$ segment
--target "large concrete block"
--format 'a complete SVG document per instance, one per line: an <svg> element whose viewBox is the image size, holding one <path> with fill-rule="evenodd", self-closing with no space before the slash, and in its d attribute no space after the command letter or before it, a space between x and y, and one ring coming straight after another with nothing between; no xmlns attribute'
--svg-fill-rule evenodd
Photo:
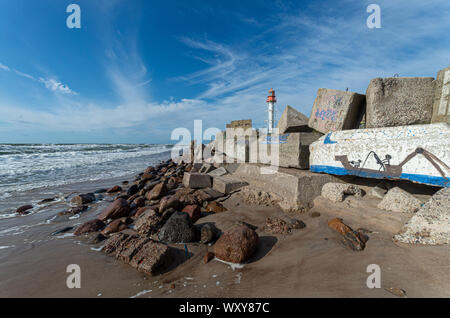
<svg viewBox="0 0 450 318"><path fill-rule="evenodd" d="M414 182L445 187L450 186L450 125L445 123L396 127L351 130L329 133L310 145L310 170L314 172L321 172L339 175L353 175L370 178L401 179L409 180Z"/></svg>
<svg viewBox="0 0 450 318"><path fill-rule="evenodd" d="M365 101L365 96L357 93L335 90L331 89L319 88L313 107L309 121L309 127L323 133L356 128L358 124L357 122Z"/></svg>
<svg viewBox="0 0 450 318"><path fill-rule="evenodd" d="M372 79L366 92L366 128L372 128L400 126L419 124L429 124L431 121L434 90L434 78L430 77L416 78L408 78L378 78Z"/></svg>
<svg viewBox="0 0 450 318"><path fill-rule="evenodd" d="M278 123L277 127L279 130L279 134L291 133L296 132L307 132L312 130L308 126L308 121L309 121L308 117L291 107L292 106L287 105Z"/></svg>
<svg viewBox="0 0 450 318"><path fill-rule="evenodd" d="M435 88L433 110L432 119L432 123L443 122L450 123L450 66L438 72L437 78L435 82Z"/></svg>
<svg viewBox="0 0 450 318"><path fill-rule="evenodd" d="M279 155L279 166L288 168L309 169L309 145L320 138L323 134L315 132L311 132L309 133L293 133L282 135L280 136Z"/></svg>
<svg viewBox="0 0 450 318"><path fill-rule="evenodd" d="M252 120L235 120L237 121L232 121L231 123L226 125L226 128L236 128L251 129L252 127Z"/></svg>
<svg viewBox="0 0 450 318"><path fill-rule="evenodd" d="M246 185L247 185L247 183L241 180L233 178L226 176L223 176L219 177L213 177L213 189L222 193L227 194L228 194Z"/></svg>
<svg viewBox="0 0 450 318"><path fill-rule="evenodd" d="M211 178L210 176L206 174L194 173L185 172L184 175L183 179L183 183L186 188L196 189L200 188L204 188L211 187Z"/></svg>

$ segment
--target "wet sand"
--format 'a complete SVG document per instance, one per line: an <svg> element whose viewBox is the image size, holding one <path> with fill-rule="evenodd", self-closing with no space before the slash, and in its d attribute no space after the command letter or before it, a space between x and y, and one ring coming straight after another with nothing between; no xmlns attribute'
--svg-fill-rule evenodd
<svg viewBox="0 0 450 318"><path fill-rule="evenodd" d="M0 252L0 297L133 297L217 297L397 297L384 289L392 287L404 289L409 297L450 297L450 246L415 246L395 244L391 237L399 231L404 223L411 215L390 213L376 208L378 199L366 197L360 198L348 197L343 203L333 204L320 197L316 198L314 208L306 214L292 214L306 223L306 228L284 235L272 235L264 232L263 227L267 217L285 213L278 207L249 206L243 203L239 194L235 194L223 203L230 211L201 218L197 223L213 222L220 229L225 230L238 219L257 226L260 239L258 250L249 262L242 267L233 269L227 264L214 260L207 264L203 264L203 255L209 247L199 244L187 244L192 257L172 271L155 277L147 277L112 257L91 249L101 247L87 244L82 238L69 236L60 238L47 236L52 232L68 225L64 224L45 224L38 231L44 234L41 242L37 241L21 249L5 249ZM361 252L350 251L341 245L338 235L327 227L327 221L335 217L342 217L353 229L364 228L372 231L365 250ZM66 284L66 267L70 264L78 264L81 268L81 289L67 289ZM381 268L381 289L369 289L366 285L367 274L366 269L369 264L378 264ZM80 219L70 221L71 225L81 223L95 217L108 202L108 198L93 209L83 214ZM311 212L320 212L320 217L311 218ZM11 239L7 244L22 244ZM184 248L183 244L173 246ZM28 234L30 240L34 235Z"/></svg>

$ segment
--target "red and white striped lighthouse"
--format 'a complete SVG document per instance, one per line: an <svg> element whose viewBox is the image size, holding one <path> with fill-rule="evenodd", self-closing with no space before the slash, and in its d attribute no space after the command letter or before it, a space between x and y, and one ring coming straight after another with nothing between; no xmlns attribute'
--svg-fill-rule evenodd
<svg viewBox="0 0 450 318"><path fill-rule="evenodd" d="M269 90L269 94L271 94L267 97L268 113L268 133L272 133L274 126L274 119L275 107L276 99L275 92L272 88Z"/></svg>

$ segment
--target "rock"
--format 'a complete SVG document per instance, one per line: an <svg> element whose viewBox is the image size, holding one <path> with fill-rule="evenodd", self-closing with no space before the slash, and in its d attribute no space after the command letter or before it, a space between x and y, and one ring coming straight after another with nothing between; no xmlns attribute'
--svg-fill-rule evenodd
<svg viewBox="0 0 450 318"><path fill-rule="evenodd" d="M367 105L366 108L366 127L370 128L402 126L421 124L429 124L431 121L433 100L434 96L434 78L430 77L412 77L408 78L376 78L371 80L367 89L366 94Z"/></svg>
<svg viewBox="0 0 450 318"><path fill-rule="evenodd" d="M177 261L175 249L168 246L162 243L150 240L140 248L138 252L135 254L130 262L130 265L147 275L156 275L166 270L174 265Z"/></svg>
<svg viewBox="0 0 450 318"><path fill-rule="evenodd" d="M234 191L244 186L249 185L246 182L226 176L221 176L223 177L214 177L213 180L213 189L217 191L225 194L229 194Z"/></svg>
<svg viewBox="0 0 450 318"><path fill-rule="evenodd" d="M91 193L86 193L88 194L81 194L76 196L72 198L71 203L75 204L79 206L85 205L95 201L96 199L95 194Z"/></svg>
<svg viewBox="0 0 450 318"><path fill-rule="evenodd" d="M170 217L163 226L159 232L158 237L160 241L167 243L186 243L194 241L195 235L191 219L187 213L175 212Z"/></svg>
<svg viewBox="0 0 450 318"><path fill-rule="evenodd" d="M137 208L139 208L145 206L145 197L141 196L140 196L136 198L135 198L132 203L134 203Z"/></svg>
<svg viewBox="0 0 450 318"><path fill-rule="evenodd" d="M308 126L309 118L300 112L291 107L292 106L287 105L284 111L279 120L277 127L279 130L279 134L282 134L298 132L307 132L312 130Z"/></svg>
<svg viewBox="0 0 450 318"><path fill-rule="evenodd" d="M278 136L278 141L275 136L275 142L279 141L279 160L278 165L281 167L292 168L305 169L309 169L309 160L310 152L309 148L310 144L318 140L324 134L317 132L304 132L302 133L291 133L283 135Z"/></svg>
<svg viewBox="0 0 450 318"><path fill-rule="evenodd" d="M190 217L192 221L192 223L194 223L199 219L201 215L201 211L199 206L197 205L187 205L182 211L182 212L187 213Z"/></svg>
<svg viewBox="0 0 450 318"><path fill-rule="evenodd" d="M310 216L313 218L320 217L321 214L320 213L315 211L316 212L312 212Z"/></svg>
<svg viewBox="0 0 450 318"><path fill-rule="evenodd" d="M119 232L128 228L128 220L125 216L124 218L117 219L108 224L102 231L101 234L106 236L107 235L114 233Z"/></svg>
<svg viewBox="0 0 450 318"><path fill-rule="evenodd" d="M387 190L382 188L378 186L371 188L369 192L368 191L368 196L374 197L376 198L383 199L387 191Z"/></svg>
<svg viewBox="0 0 450 318"><path fill-rule="evenodd" d="M418 211L406 224L404 228L400 234L394 236L394 240L405 243L416 244L438 245L441 244L450 244L450 188L443 188L434 194Z"/></svg>
<svg viewBox="0 0 450 318"><path fill-rule="evenodd" d="M328 224L329 227L341 235L341 242L347 247L355 251L361 251L365 249L366 243L369 238L363 232L353 231L350 227L343 223L343 220L339 218L336 218L329 221Z"/></svg>
<svg viewBox="0 0 450 318"><path fill-rule="evenodd" d="M104 221L108 219L115 219L123 217L128 216L130 212L130 207L128 203L125 199L118 199L114 201L99 215L98 219Z"/></svg>
<svg viewBox="0 0 450 318"><path fill-rule="evenodd" d="M133 185L128 189L127 194L127 195L132 196L138 192L139 190L138 191L138 186L135 184Z"/></svg>
<svg viewBox="0 0 450 318"><path fill-rule="evenodd" d="M384 289L394 295L399 296L397 297L407 298L407 295L405 290L395 287L391 287L386 289Z"/></svg>
<svg viewBox="0 0 450 318"><path fill-rule="evenodd" d="M218 176L222 176L228 174L228 172L224 167L220 167L208 173L208 175L212 176L213 177Z"/></svg>
<svg viewBox="0 0 450 318"><path fill-rule="evenodd" d="M47 198L42 200L37 204L43 204L51 202L53 202L57 199L53 197L54 198Z"/></svg>
<svg viewBox="0 0 450 318"><path fill-rule="evenodd" d="M236 225L224 233L217 241L214 246L214 253L216 257L224 261L235 263L242 263L248 260L256 250L259 238L256 232L247 226L241 225Z"/></svg>
<svg viewBox="0 0 450 318"><path fill-rule="evenodd" d="M265 231L272 234L286 234L290 233L291 229L286 221L283 220L277 217L268 217L266 220Z"/></svg>
<svg viewBox="0 0 450 318"><path fill-rule="evenodd" d="M26 214L30 212L27 211L33 208L33 206L31 205L26 205L22 206L18 208L17 207L16 213L22 214Z"/></svg>
<svg viewBox="0 0 450 318"><path fill-rule="evenodd" d="M98 219L93 219L77 227L77 228L74 233L74 235L78 236L84 234L98 231L102 229L105 225L105 223Z"/></svg>
<svg viewBox="0 0 450 318"><path fill-rule="evenodd" d="M147 209L135 222L135 228L138 233L144 236L149 236L156 233L160 229L163 224L163 220L162 217L157 214L154 210L150 209Z"/></svg>
<svg viewBox="0 0 450 318"><path fill-rule="evenodd" d="M90 238L88 234L89 239L88 240L88 244L96 245L97 244L101 242L102 242L107 239L107 237L100 233L92 233L91 237L90 235Z"/></svg>
<svg viewBox="0 0 450 318"><path fill-rule="evenodd" d="M206 264L211 261L215 257L214 253L210 252L206 252L203 258L204 265L205 264Z"/></svg>
<svg viewBox="0 0 450 318"><path fill-rule="evenodd" d="M330 89L320 88L317 93L317 96L313 106L309 120L309 126L317 131L325 134L329 132L344 130L353 129L358 127L358 118L363 108L365 96L357 93L336 90Z"/></svg>
<svg viewBox="0 0 450 318"><path fill-rule="evenodd" d="M55 236L57 235L66 233L72 230L73 228L72 226L68 226L68 227L63 228L60 230L58 230L50 234L51 236Z"/></svg>
<svg viewBox="0 0 450 318"><path fill-rule="evenodd" d="M335 203L344 201L346 195L354 195L358 197L362 197L362 190L358 186L350 184L338 183L328 183L323 186L321 196Z"/></svg>
<svg viewBox="0 0 450 318"><path fill-rule="evenodd" d="M215 201L212 201L211 203L210 201L206 207L206 211L210 213L219 213L227 211L227 210L222 204Z"/></svg>
<svg viewBox="0 0 450 318"><path fill-rule="evenodd" d="M120 186L116 185L117 186L114 186L106 191L106 193L114 193L122 191L122 188Z"/></svg>
<svg viewBox="0 0 450 318"><path fill-rule="evenodd" d="M435 123L439 122L450 123L450 108L449 104L450 98L450 66L438 72L435 84L434 100L432 118L431 122Z"/></svg>
<svg viewBox="0 0 450 318"><path fill-rule="evenodd" d="M108 192L107 191L107 189L99 189L94 192L96 194L100 194Z"/></svg>
<svg viewBox="0 0 450 318"><path fill-rule="evenodd" d="M395 187L388 191L381 202L378 204L378 208L389 211L394 212L412 213L416 212L422 206L422 202L404 190L398 187Z"/></svg>
<svg viewBox="0 0 450 318"><path fill-rule="evenodd" d="M212 242L216 240L216 239L219 235L219 230L215 225L208 223L201 225L200 234L200 243L205 244L211 243Z"/></svg>
<svg viewBox="0 0 450 318"><path fill-rule="evenodd" d="M185 172L184 175L183 179L183 183L186 188L197 189L202 188L206 188L211 187L211 178L209 175L197 173L187 172Z"/></svg>
<svg viewBox="0 0 450 318"><path fill-rule="evenodd" d="M206 188L202 189L199 189L194 192L194 194L198 199L199 200L203 202L204 201L210 201L215 200L224 196L224 194L215 190L211 188Z"/></svg>
<svg viewBox="0 0 450 318"><path fill-rule="evenodd" d="M160 182L162 183L157 184L152 190L147 193L146 198L151 201L151 200L155 200L160 198L165 195L166 191L167 191L166 186L164 182Z"/></svg>

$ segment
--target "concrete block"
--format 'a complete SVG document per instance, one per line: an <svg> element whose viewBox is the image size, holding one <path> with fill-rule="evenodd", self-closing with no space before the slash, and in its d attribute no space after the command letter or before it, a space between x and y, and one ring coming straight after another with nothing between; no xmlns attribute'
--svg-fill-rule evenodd
<svg viewBox="0 0 450 318"><path fill-rule="evenodd" d="M309 118L300 112L291 107L292 106L287 105L278 123L277 127L279 130L279 134L291 133L296 132L307 132L312 130L308 126Z"/></svg>
<svg viewBox="0 0 450 318"><path fill-rule="evenodd" d="M438 74L435 83L434 103L433 106L432 123L443 122L450 123L450 66L438 72Z"/></svg>
<svg viewBox="0 0 450 318"><path fill-rule="evenodd" d="M228 172L224 167L220 167L208 173L210 176L214 177L226 175Z"/></svg>
<svg viewBox="0 0 450 318"><path fill-rule="evenodd" d="M216 169L213 165L209 164L203 164L201 168L200 168L198 172L202 174L206 174Z"/></svg>
<svg viewBox="0 0 450 318"><path fill-rule="evenodd" d="M310 145L310 171L338 175L354 175L362 177L384 179L402 179L420 183L445 187L450 187L450 125L445 123L435 124L353 130L330 133Z"/></svg>
<svg viewBox="0 0 450 318"><path fill-rule="evenodd" d="M324 133L335 131L357 128L358 124L357 122L365 101L365 96L357 93L335 90L331 89L319 88L316 99L314 103L309 121L309 126L319 132Z"/></svg>
<svg viewBox="0 0 450 318"><path fill-rule="evenodd" d="M372 79L366 92L366 128L372 128L400 126L419 124L429 124L431 121L433 100L434 96L434 78L430 77L426 77L418 78L378 78Z"/></svg>
<svg viewBox="0 0 450 318"><path fill-rule="evenodd" d="M335 203L344 201L346 195L353 195L357 197L362 197L363 194L361 188L355 185L342 183L326 183L322 189L321 196Z"/></svg>
<svg viewBox="0 0 450 318"><path fill-rule="evenodd" d="M235 120L237 121L232 121L231 123L226 125L226 128L240 128L247 129L252 128L252 120Z"/></svg>
<svg viewBox="0 0 450 318"><path fill-rule="evenodd" d="M205 174L195 173L185 172L184 175L183 179L183 183L186 188L196 189L201 188L206 188L211 187L211 178L209 175Z"/></svg>
<svg viewBox="0 0 450 318"><path fill-rule="evenodd" d="M246 185L247 185L247 183L238 179L236 179L228 177L222 177L214 177L213 180L213 189L222 193L227 194L228 194Z"/></svg>
<svg viewBox="0 0 450 318"><path fill-rule="evenodd" d="M296 133L286 134L286 143L280 143L279 148L279 166L288 168L309 169L309 145L320 138L323 134L315 132L311 132L309 133Z"/></svg>

